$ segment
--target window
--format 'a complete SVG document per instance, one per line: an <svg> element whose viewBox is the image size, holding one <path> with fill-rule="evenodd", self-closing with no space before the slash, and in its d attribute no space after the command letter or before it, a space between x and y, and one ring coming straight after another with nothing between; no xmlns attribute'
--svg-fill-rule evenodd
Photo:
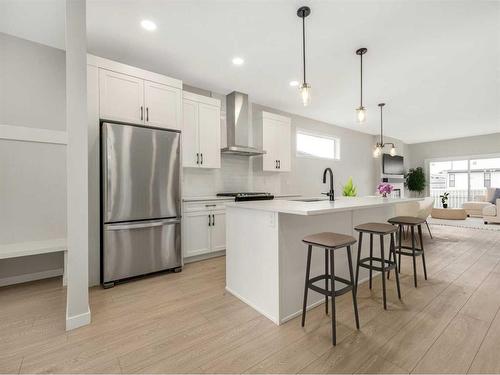
<svg viewBox="0 0 500 375"><path fill-rule="evenodd" d="M332 136L309 133L301 130L297 130L296 137L296 146L297 156L320 158L324 159L339 160L340 158L340 140Z"/></svg>
<svg viewBox="0 0 500 375"><path fill-rule="evenodd" d="M487 172L485 172L484 175L484 187L486 188L490 188L491 186L491 173Z"/></svg>
<svg viewBox="0 0 500 375"><path fill-rule="evenodd" d="M449 175L449 186L450 188L455 187L455 174L451 173Z"/></svg>

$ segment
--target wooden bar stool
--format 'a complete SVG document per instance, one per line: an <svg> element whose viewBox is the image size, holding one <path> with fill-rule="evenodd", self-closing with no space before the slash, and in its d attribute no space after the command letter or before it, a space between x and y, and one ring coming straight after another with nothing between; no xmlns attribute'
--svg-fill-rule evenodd
<svg viewBox="0 0 500 375"><path fill-rule="evenodd" d="M308 245L308 250L305 281L302 318L302 327L304 327L306 314L308 291L310 289L319 293L325 295L325 310L328 315L328 297L331 297L332 303L332 343L336 346L336 319L335 298L352 290L353 305L357 330L359 327L359 319L357 305L351 254L351 245L356 244L356 239L352 236L328 232L324 232L306 236L302 241ZM334 250L346 247L350 276L350 280L335 276ZM325 249L325 274L310 278L310 271L312 251L313 246L320 247ZM322 280L326 281L324 289L313 284ZM343 288L336 290L335 285L336 281L345 285ZM328 282L330 280L331 287L329 289ZM330 263L327 259L330 258Z"/></svg>
<svg viewBox="0 0 500 375"><path fill-rule="evenodd" d="M414 286L417 287L416 256L422 256L422 260L425 280L427 280L426 266L424 248L422 236L422 230L421 226L426 220L417 217L401 216L388 219L388 222L399 226L398 241L398 250L395 252L399 254L399 273L401 266L401 256L411 256L413 260ZM404 226L410 227L411 233L411 238L412 246L402 246L402 234ZM419 236L420 248L416 247L415 227L417 227ZM411 252L405 251L402 249L411 250ZM394 255L394 259L396 262L395 253Z"/></svg>
<svg viewBox="0 0 500 375"><path fill-rule="evenodd" d="M369 270L369 288L372 289L372 272L373 270L381 272L382 274L383 301L384 309L387 309L386 294L385 271L389 276L389 272L392 268L396 270L396 282L398 298L401 299L400 285L396 261L394 235L398 228L394 225L383 223L366 223L358 225L354 228L359 234L356 278L356 289L358 284L359 272L360 266ZM370 253L369 257L363 258L361 260L362 243L363 233L370 233ZM380 257L373 257L373 235L380 235ZM384 246L384 235L390 235L389 261L385 259ZM373 261L380 263L380 267L373 265ZM391 261L391 255L394 255L394 261Z"/></svg>

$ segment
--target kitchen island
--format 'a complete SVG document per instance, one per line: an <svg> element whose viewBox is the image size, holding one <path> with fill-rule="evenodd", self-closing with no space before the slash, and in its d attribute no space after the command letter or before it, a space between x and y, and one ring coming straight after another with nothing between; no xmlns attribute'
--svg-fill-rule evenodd
<svg viewBox="0 0 500 375"><path fill-rule="evenodd" d="M389 218L394 216L394 205L422 199L415 198L402 199L374 197L354 197L329 201L322 198L295 198L288 200L277 200L230 203L226 204L226 290L255 309L278 325L283 323L301 314L307 252L301 238L309 234L328 231L356 236L354 226L368 222L385 222ZM347 256L345 251L336 251L335 272L337 276L348 278ZM311 276L324 274L324 251L313 251L311 266ZM308 301L308 308L312 308L324 302L324 296L310 290ZM360 269L360 282L365 281L368 275L367 270ZM379 254L378 241L374 241L374 254ZM369 241L363 241L363 248L366 255ZM353 257L356 261L357 244L353 247ZM385 246L389 247L389 238Z"/></svg>

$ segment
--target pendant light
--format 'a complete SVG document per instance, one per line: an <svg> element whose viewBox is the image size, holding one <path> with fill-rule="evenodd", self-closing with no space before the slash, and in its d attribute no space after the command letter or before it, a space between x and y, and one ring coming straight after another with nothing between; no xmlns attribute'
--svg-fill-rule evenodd
<svg viewBox="0 0 500 375"><path fill-rule="evenodd" d="M363 105L363 55L367 52L367 48L358 48L360 49L356 50L356 54L360 56L360 106L356 109L358 122L360 123L364 123L366 119L366 110L364 106Z"/></svg>
<svg viewBox="0 0 500 375"><path fill-rule="evenodd" d="M305 18L310 15L311 11L309 7L305 6L301 6L297 11L297 16L302 18L302 32L303 66L303 82L299 87L301 94L302 99L304 106L310 105L311 97L311 86L307 83L306 78L306 61L305 38Z"/></svg>
<svg viewBox="0 0 500 375"><path fill-rule="evenodd" d="M378 158L382 154L383 150L386 145L391 145L390 153L391 157L396 155L396 149L394 143L384 143L383 140L383 117L382 110L385 105L385 103L379 103L378 105L380 108L380 141L376 143L375 148L373 152L373 157Z"/></svg>

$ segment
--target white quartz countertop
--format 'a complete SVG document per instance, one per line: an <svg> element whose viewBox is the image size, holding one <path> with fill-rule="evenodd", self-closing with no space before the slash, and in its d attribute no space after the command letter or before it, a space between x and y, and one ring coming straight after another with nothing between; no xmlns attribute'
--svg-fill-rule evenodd
<svg viewBox="0 0 500 375"><path fill-rule="evenodd" d="M233 202L226 204L226 207L230 208L232 207L257 210L299 215L316 215L370 208L407 202L423 200L423 198L385 198L373 196L367 197L355 197L351 198L341 197L332 202L322 197L295 198L263 201ZM322 200L305 202L298 199L311 200L318 199Z"/></svg>
<svg viewBox="0 0 500 375"><path fill-rule="evenodd" d="M229 197L207 196L199 196L191 197L187 196L189 197L183 197L182 200L186 202L208 201L215 201L219 200L226 201L234 201L234 197ZM300 194L273 194L275 198L279 198L280 199L290 197L290 198L295 197L300 197Z"/></svg>

